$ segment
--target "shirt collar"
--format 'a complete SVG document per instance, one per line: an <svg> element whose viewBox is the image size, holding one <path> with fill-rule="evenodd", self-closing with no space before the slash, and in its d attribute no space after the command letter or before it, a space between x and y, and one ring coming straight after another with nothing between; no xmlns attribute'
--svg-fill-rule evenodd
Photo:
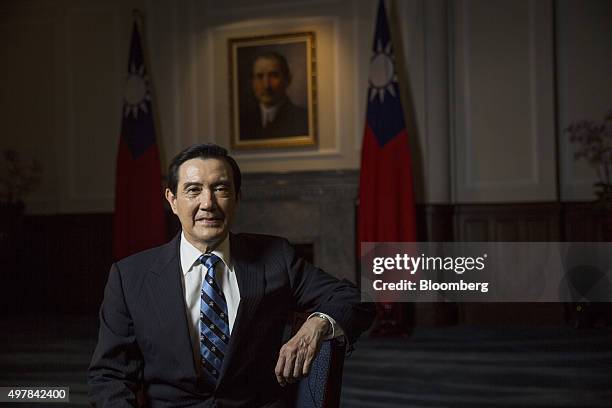
<svg viewBox="0 0 612 408"><path fill-rule="evenodd" d="M180 249L181 268L184 275L191 271L200 257L203 253L187 240L183 232L181 232ZM229 270L231 271L230 264L230 255L229 232L225 239L217 247L212 253L219 257Z"/></svg>
<svg viewBox="0 0 612 408"><path fill-rule="evenodd" d="M280 104L275 105L270 107L266 107L262 104L260 104L262 123L262 125L266 125L266 122L271 122L275 120Z"/></svg>

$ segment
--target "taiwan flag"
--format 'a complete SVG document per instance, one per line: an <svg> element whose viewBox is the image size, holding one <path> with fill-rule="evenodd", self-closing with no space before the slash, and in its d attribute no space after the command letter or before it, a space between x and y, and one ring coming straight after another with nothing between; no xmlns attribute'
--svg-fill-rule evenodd
<svg viewBox="0 0 612 408"><path fill-rule="evenodd" d="M365 128L362 147L358 223L358 242L416 242L415 209L411 158L408 135L406 129L397 76L394 54L383 0L380 0L379 5L371 59ZM379 309L378 322L385 321L389 327L380 329L381 334L386 331L390 334L403 332L406 324L405 305L397 303L383 303Z"/></svg>
<svg viewBox="0 0 612 408"><path fill-rule="evenodd" d="M156 144L151 85L144 57L138 25L134 22L132 34L122 113L122 125L117 159L114 224L113 251L114 260L118 260L139 251L164 243L167 239L163 199L159 152Z"/></svg>

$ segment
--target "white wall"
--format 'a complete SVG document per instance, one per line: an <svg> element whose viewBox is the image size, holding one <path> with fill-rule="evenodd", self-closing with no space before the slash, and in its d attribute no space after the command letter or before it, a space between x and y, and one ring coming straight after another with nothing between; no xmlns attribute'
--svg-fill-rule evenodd
<svg viewBox="0 0 612 408"><path fill-rule="evenodd" d="M553 56L552 1L546 0L459 0L454 3L454 44L455 48L454 81L455 96L453 101L455 146L454 167L456 178L455 198L459 202L555 201L556 197Z"/></svg>
<svg viewBox="0 0 612 408"><path fill-rule="evenodd" d="M44 168L44 183L28 200L29 212L56 213L112 211L115 159L120 127L120 112L131 23L131 8L138 7L146 12L146 35L158 109L159 139L164 167L174 154L190 144L208 140L229 146L227 39L233 37L311 30L317 35L319 145L315 148L275 150L234 154L245 172L335 169L355 169L359 167L361 138L364 124L365 97L376 4L370 1L270 1L256 5L246 1L183 1L155 0L139 2L106 1L98 0L51 2L41 1L7 2L0 6L0 28L5 45L2 49L2 95L0 114L6 132L0 147L11 147L40 159ZM445 1L439 0L427 2L412 0L400 3L392 19L401 38L396 40L396 49L404 62L402 69L405 103L417 160L424 168L417 181L421 201L443 201L449 200L448 173L443 166L433 166L448 147L445 121L431 121L437 115L448 116L444 91L428 100L425 94L438 86L432 79L438 77L445 86L446 65L429 75L428 65L444 63L445 47L427 49L426 30L434 31L434 42L445 43L444 24ZM426 115L430 105L439 112ZM433 136L430 140L422 136L429 130Z"/></svg>
<svg viewBox="0 0 612 408"><path fill-rule="evenodd" d="M127 1L115 0L13 1L0 4L0 90L0 120L4 125L0 148L11 147L40 158L44 167L43 185L27 199L30 213L107 212L113 209L115 159L120 127L120 112L133 6L146 11L146 35L159 118L159 140L164 168L175 153L192 143L210 140L228 146L229 122L226 40L231 37L308 30L317 32L319 103L319 144L316 148L238 153L234 154L245 172L333 169L358 169L364 121L368 68L377 3L370 0L269 0L253 5L251 1L157 0ZM551 0L408 0L388 2L409 133L412 139L418 200L426 203L536 201L549 201L557 198L555 129L581 117L599 117L608 109L610 92L600 91L612 67L609 28L612 24L609 1L558 0L556 10L558 45L559 87L554 88L555 3ZM574 162L561 143L562 194L565 199L589 198L592 173ZM555 117L555 92L559 94L559 117ZM597 55L597 65L588 64Z"/></svg>
<svg viewBox="0 0 612 408"><path fill-rule="evenodd" d="M612 2L605 0L451 0L451 36L453 44L451 99L453 161L453 199L457 202L503 202L592 200L595 173L585 162L573 160L574 148L564 130L571 122L582 119L602 120L605 114L612 110L612 88L609 84L612 65Z"/></svg>
<svg viewBox="0 0 612 408"><path fill-rule="evenodd" d="M56 213L109 211L113 208L114 164L120 125L121 84L124 78L129 36L130 10L119 2L70 1L58 2L29 1L25 2L4 2L0 8L0 39L2 37L0 79L0 120L4 125L0 148L13 148L39 159L43 167L42 185L27 199L28 211L36 213Z"/></svg>
<svg viewBox="0 0 612 408"><path fill-rule="evenodd" d="M574 146L569 143L569 134L562 132L570 123L584 119L601 121L607 113L612 111L612 33L612 2L608 0L558 0L557 7L558 24L556 28L558 39L557 57L558 75L558 127L560 150L561 198L565 200L586 200L593 199L593 184L596 180L595 171L583 161L573 160Z"/></svg>

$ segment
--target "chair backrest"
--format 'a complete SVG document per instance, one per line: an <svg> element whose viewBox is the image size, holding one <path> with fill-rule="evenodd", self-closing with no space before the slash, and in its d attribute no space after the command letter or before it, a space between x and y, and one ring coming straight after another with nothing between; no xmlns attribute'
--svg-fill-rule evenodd
<svg viewBox="0 0 612 408"><path fill-rule="evenodd" d="M342 382L342 374L346 347L344 342L333 338L332 340L324 341L318 354L312 364L309 376L301 380L298 385L296 399L296 408L338 408L339 406Z"/></svg>

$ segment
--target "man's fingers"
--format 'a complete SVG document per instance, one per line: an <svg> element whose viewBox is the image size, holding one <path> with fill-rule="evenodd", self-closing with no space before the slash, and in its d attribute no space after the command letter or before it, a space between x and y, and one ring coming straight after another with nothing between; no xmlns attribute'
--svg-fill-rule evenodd
<svg viewBox="0 0 612 408"><path fill-rule="evenodd" d="M285 357L287 358L285 360L284 369L282 375L284 377L285 381L291 381L295 363L297 351L293 349L289 351L289 355Z"/></svg>
<svg viewBox="0 0 612 408"><path fill-rule="evenodd" d="M308 347L308 349L305 355L305 358L302 371L302 375L304 376L308 376L310 371L311 365L316 353L316 351L314 347Z"/></svg>
<svg viewBox="0 0 612 408"><path fill-rule="evenodd" d="M286 384L295 382L294 373L296 370L296 361L298 357L299 346L297 341L290 341L281 348L275 371L277 380L281 386L285 386ZM296 371L301 372L301 368Z"/></svg>
<svg viewBox="0 0 612 408"><path fill-rule="evenodd" d="M297 353L297 354L292 375L294 378L298 378L302 376L303 369L305 358L305 352L303 349L299 349Z"/></svg>
<svg viewBox="0 0 612 408"><path fill-rule="evenodd" d="M282 374L284 370L285 361L285 357L281 348L281 352L277 361L277 364L275 368L275 372L277 379L278 383L282 386L286 385L285 379L283 378Z"/></svg>
<svg viewBox="0 0 612 408"><path fill-rule="evenodd" d="M298 381L302 377L308 375L310 371L312 362L319 348L322 339L321 322L316 319L310 319L305 322L300 329L297 334L281 347L275 371L277 380L281 386Z"/></svg>

